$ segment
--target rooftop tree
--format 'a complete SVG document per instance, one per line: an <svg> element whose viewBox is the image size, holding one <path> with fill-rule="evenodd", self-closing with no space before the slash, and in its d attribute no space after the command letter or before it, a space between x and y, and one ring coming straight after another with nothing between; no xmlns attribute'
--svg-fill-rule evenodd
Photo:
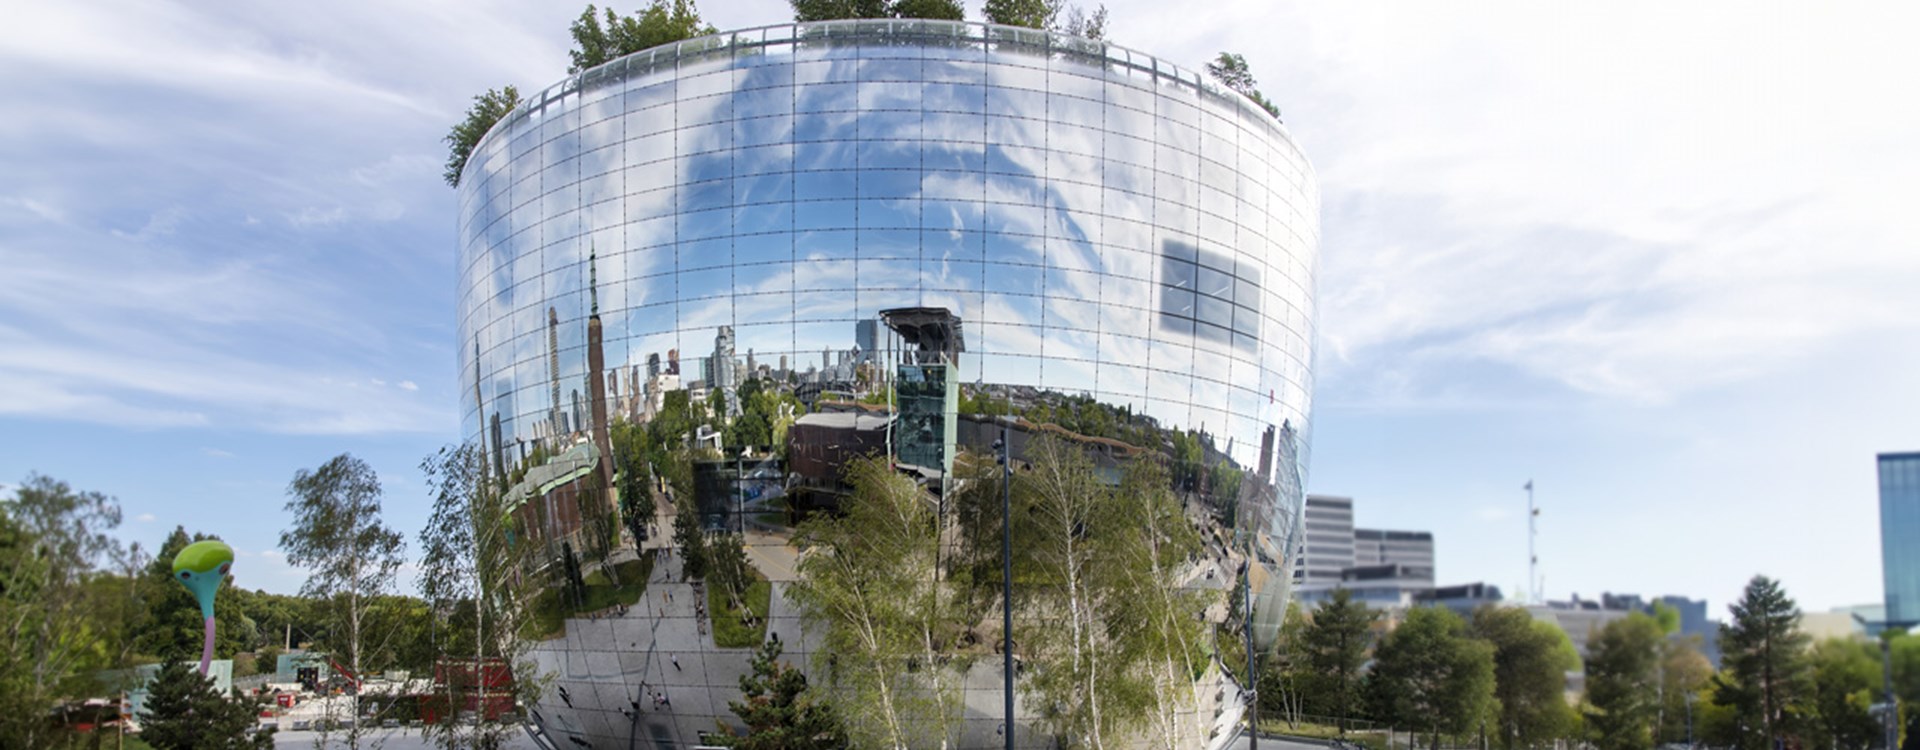
<svg viewBox="0 0 1920 750"><path fill-rule="evenodd" d="M1267 111L1277 119L1281 115L1278 106L1266 99L1259 90L1248 65L1243 56L1222 51L1215 61L1207 64L1209 74L1227 88L1246 96Z"/></svg>

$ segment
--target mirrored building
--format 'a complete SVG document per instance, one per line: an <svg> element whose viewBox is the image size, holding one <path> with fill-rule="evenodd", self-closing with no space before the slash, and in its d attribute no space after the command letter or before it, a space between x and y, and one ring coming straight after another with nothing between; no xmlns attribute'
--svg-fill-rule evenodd
<svg viewBox="0 0 1920 750"><path fill-rule="evenodd" d="M810 554L797 541L809 519L840 518L859 494L845 465L873 455L922 496L938 547L923 579L957 604L890 688L939 694L907 745L999 746L1001 685L998 583L959 569L986 526L968 526L969 491L998 497L997 444L1015 467L1014 499L1041 468L1069 453L1100 493L1152 475L1179 520L1149 540L1183 539L1182 554L1153 568L1194 630L1168 704L1110 727L1072 727L1040 634L1070 624L1045 602L1055 591L1037 558L1015 588L1021 746L1076 745L1092 731L1174 734L1180 747L1215 745L1239 712L1238 665L1218 660L1226 641L1271 645L1289 596L1308 448L1319 199L1312 168L1276 117L1194 72L1112 44L1024 29L932 21L846 21L756 28L654 48L578 74L527 99L478 144L459 183L459 321L464 433L488 461L552 590L535 657L554 680L530 716L556 747L695 747L743 724L728 710L756 647L775 639L818 686L855 689L804 574ZM712 569L694 575L674 534L692 516L711 545L744 549L747 582L721 592ZM1024 555L1044 546L1015 534Z"/></svg>

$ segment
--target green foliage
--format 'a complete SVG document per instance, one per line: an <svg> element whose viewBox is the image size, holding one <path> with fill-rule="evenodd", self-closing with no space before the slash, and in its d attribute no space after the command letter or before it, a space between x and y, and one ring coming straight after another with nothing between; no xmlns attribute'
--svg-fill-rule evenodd
<svg viewBox="0 0 1920 750"><path fill-rule="evenodd" d="M711 614L714 640L718 648L753 648L764 640L771 597L771 585L755 573L750 583L745 586L739 600L741 606L737 606L714 586L707 590L708 610Z"/></svg>
<svg viewBox="0 0 1920 750"><path fill-rule="evenodd" d="M796 21L805 22L844 19L877 18L919 18L964 21L964 9L957 0L790 0Z"/></svg>
<svg viewBox="0 0 1920 750"><path fill-rule="evenodd" d="M121 512L117 500L97 492L77 492L64 482L31 474L7 500L0 500L0 618L0 715L0 735L30 747L51 741L46 708L60 700L85 694L91 689L90 671L108 665L106 637L112 624L103 622L92 584L101 565L122 553L110 532L120 524Z"/></svg>
<svg viewBox="0 0 1920 750"><path fill-rule="evenodd" d="M1592 739L1601 750L1645 750L1653 745L1659 686L1658 666L1662 641L1660 626L1652 617L1636 612L1627 617L1607 624L1589 641L1586 665L1588 707L1586 719Z"/></svg>
<svg viewBox="0 0 1920 750"><path fill-rule="evenodd" d="M324 645L355 673L365 673L371 630L367 627L370 613L391 586L403 561L404 538L381 521L381 488L376 474L368 464L345 453L312 470L299 470L290 484L285 509L294 516L292 526L282 532L279 543L290 565L309 569L301 594L328 602L325 612L332 625ZM360 736L364 727L357 723L347 731L350 741ZM353 695L355 715L360 715L360 695Z"/></svg>
<svg viewBox="0 0 1920 750"><path fill-rule="evenodd" d="M797 22L806 22L843 19L874 18L891 17L891 4L885 0L790 0Z"/></svg>
<svg viewBox="0 0 1920 750"><path fill-rule="evenodd" d="M1307 708L1310 713L1338 718L1354 717L1359 713L1361 696L1361 672L1373 640L1370 630L1380 615L1352 597L1350 590L1339 588L1334 591L1332 598L1318 607L1302 632L1300 653L1304 686L1309 696Z"/></svg>
<svg viewBox="0 0 1920 750"><path fill-rule="evenodd" d="M449 146L449 154L443 173L443 178L450 187L458 187L465 166L474 150L488 131L515 108L519 100L517 89L510 84L497 90L493 89L475 97L463 120L452 127L445 139Z"/></svg>
<svg viewBox="0 0 1920 750"><path fill-rule="evenodd" d="M1494 648L1495 697L1500 716L1491 735L1502 748L1534 747L1566 735L1574 717L1564 698L1566 672L1579 667L1579 656L1564 631L1552 624L1534 619L1530 613L1521 608L1485 606L1475 612L1471 623L1473 634L1489 643Z"/></svg>
<svg viewBox="0 0 1920 750"><path fill-rule="evenodd" d="M1069 34L1093 40L1104 40L1106 36L1106 28L1109 18L1108 9L1102 4L1089 14L1076 4L1069 4L1057 17L1061 20L1056 30Z"/></svg>
<svg viewBox="0 0 1920 750"><path fill-rule="evenodd" d="M762 643L752 659L752 674L740 677L742 700L729 702L728 707L748 728L748 734L733 744L734 750L837 750L848 747L848 738L832 706L813 693L803 672L779 661L782 650L782 642L774 640Z"/></svg>
<svg viewBox="0 0 1920 750"><path fill-rule="evenodd" d="M710 562L707 537L701 529L697 511L690 491L679 496L676 505L676 512L673 523L673 536L682 567L683 580L702 579L707 575Z"/></svg>
<svg viewBox="0 0 1920 750"><path fill-rule="evenodd" d="M1451 611L1440 607L1422 607L1409 610L1404 621L1376 646L1374 666L1367 687L1377 718L1403 727L1422 730L1434 735L1468 733L1493 714L1494 672L1494 649L1489 643L1469 637L1463 620Z"/></svg>
<svg viewBox="0 0 1920 750"><path fill-rule="evenodd" d="M983 14L990 23L1039 29L1050 28L1061 8L1059 0L986 0L983 7Z"/></svg>
<svg viewBox="0 0 1920 750"><path fill-rule="evenodd" d="M1682 625L1679 611L1673 607L1663 602L1656 602L1652 604L1651 615L1659 627L1661 634L1669 636L1678 633Z"/></svg>
<svg viewBox="0 0 1920 750"><path fill-rule="evenodd" d="M724 593L729 606L737 608L746 589L755 577L746 556L744 539L739 534L727 533L709 539L708 546L710 568L708 579L716 591Z"/></svg>
<svg viewBox="0 0 1920 750"><path fill-rule="evenodd" d="M236 695L231 698L222 697L214 689L212 680L199 674L197 668L183 661L174 661L164 664L153 682L141 716L142 729L141 738L156 750L267 750L275 746L271 733L257 728L255 717L263 704Z"/></svg>
<svg viewBox="0 0 1920 750"><path fill-rule="evenodd" d="M1755 576L1747 585L1740 600L1729 607L1733 621L1720 625L1723 674L1714 677L1714 700L1732 708L1739 725L1746 729L1738 744L1749 747L1769 747L1793 734L1791 708L1804 696L1806 679L1805 656L1809 638L1798 629L1799 610L1778 583L1764 576Z"/></svg>
<svg viewBox="0 0 1920 750"><path fill-rule="evenodd" d="M1281 116L1278 107L1262 95L1246 61L1241 55L1222 51L1215 61L1207 64L1208 73L1227 88L1246 96L1271 114L1275 118Z"/></svg>
<svg viewBox="0 0 1920 750"><path fill-rule="evenodd" d="M822 636L820 658L826 660L835 700L844 706L848 732L857 745L895 747L934 745L948 739L959 698L957 677L933 659L957 625L949 596L936 582L937 538L933 512L912 480L893 472L881 458L857 460L846 468L852 491L842 502L840 517L815 516L800 525L795 542L805 551L798 565L801 578L789 591L797 605Z"/></svg>
<svg viewBox="0 0 1920 750"><path fill-rule="evenodd" d="M1674 637L1670 635L1664 643L1661 670L1661 714L1656 736L1656 744L1683 743L1688 741L1687 720L1691 710L1697 712L1698 706L1689 707L1687 700L1694 696L1707 684L1713 673L1712 665L1700 651L1698 636Z"/></svg>
<svg viewBox="0 0 1920 750"><path fill-rule="evenodd" d="M1809 707L1805 738L1808 747L1866 748L1873 744L1883 735L1880 720L1869 712L1868 707L1879 700L1882 686L1880 655L1875 645L1851 639L1828 639L1814 645L1810 654Z"/></svg>
<svg viewBox="0 0 1920 750"><path fill-rule="evenodd" d="M718 33L714 27L703 22L693 0L654 0L652 4L633 16L623 17L610 8L605 9L603 18L595 6L589 5L571 25L569 31L576 45L569 53L572 64L567 72L576 73L632 53L673 42Z"/></svg>

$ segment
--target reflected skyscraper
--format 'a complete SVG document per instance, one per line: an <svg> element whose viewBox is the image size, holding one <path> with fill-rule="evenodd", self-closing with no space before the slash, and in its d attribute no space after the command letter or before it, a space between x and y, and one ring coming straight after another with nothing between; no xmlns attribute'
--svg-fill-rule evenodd
<svg viewBox="0 0 1920 750"><path fill-rule="evenodd" d="M560 745L694 747L720 725L741 728L729 711L752 646L716 641L710 613L653 599L697 600L678 561L651 557L668 538L619 535L619 549L595 557L576 500L594 466L609 487L610 419L645 421L695 486L651 483L663 527L685 503L705 510L704 527L741 530L769 598L756 638L780 638L792 663L819 670L822 631L802 622L794 522L845 501L844 462L870 452L913 483L951 544L963 544L957 498L987 486L994 440L1005 434L1013 463L1033 463L1035 445L1086 456L1093 486L1112 489L1136 466L1164 467L1163 490L1178 495L1179 524L1214 540L1168 576L1209 636L1273 645L1290 592L1309 442L1319 201L1314 171L1281 122L1203 75L1112 44L1032 30L935 21L786 24L666 45L584 71L528 98L478 143L459 184L459 370L479 381L462 424L468 438L523 446L506 457L515 511L552 550L529 575L550 585L654 558L648 597L610 615L553 595L534 657L553 679L528 716ZM923 725L928 745L999 746L997 631L961 623L911 680L947 674L961 700ZM1152 724L1169 746L1205 747L1240 709L1241 666L1220 663L1208 644L1164 691L1166 713ZM964 332L965 348L903 342L878 326L881 311L922 310ZM630 409L608 408L606 370L645 362L646 386L629 376ZM1053 710L1022 697L1020 744L1041 748ZM1253 594L1251 617L1229 616L1228 574L1245 566ZM946 568L926 578L943 586L980 585L973 572ZM1060 632L1053 612L1031 607L1018 627ZM647 690L670 690L674 711L637 711ZM1040 639L1016 639L1016 653L1039 660ZM571 427L562 401L563 381L575 394ZM700 361L681 375L680 351Z"/></svg>

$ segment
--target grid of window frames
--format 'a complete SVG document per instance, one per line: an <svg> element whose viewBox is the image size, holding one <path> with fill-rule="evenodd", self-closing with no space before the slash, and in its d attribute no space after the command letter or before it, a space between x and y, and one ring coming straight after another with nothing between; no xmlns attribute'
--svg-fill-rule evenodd
<svg viewBox="0 0 1920 750"><path fill-rule="evenodd" d="M944 22L868 21L776 26L672 44L593 69L535 95L491 132L471 158L460 186L459 325L464 434L510 464L563 436L576 445L592 407L590 319L596 319L609 414L642 419L662 388L689 388L743 372L826 389L857 378L859 327L886 308L943 306L961 318L965 342L958 382L1088 397L1171 430L1205 432L1213 449L1249 473L1269 463L1276 477L1268 507L1239 510L1268 527L1263 552L1273 586L1256 591L1258 611L1283 611L1308 442L1319 197L1310 165L1271 115L1189 72L1122 48L1028 30ZM565 645L538 654L557 675L560 701L542 700L540 723L561 735L619 738L637 730L643 686L689 685L674 689L671 730L647 729L660 744L691 744L725 714L726 693L746 667L746 653L673 645L703 640L690 609L684 618L594 620L569 626ZM961 746L994 744L995 718L969 715Z"/></svg>

